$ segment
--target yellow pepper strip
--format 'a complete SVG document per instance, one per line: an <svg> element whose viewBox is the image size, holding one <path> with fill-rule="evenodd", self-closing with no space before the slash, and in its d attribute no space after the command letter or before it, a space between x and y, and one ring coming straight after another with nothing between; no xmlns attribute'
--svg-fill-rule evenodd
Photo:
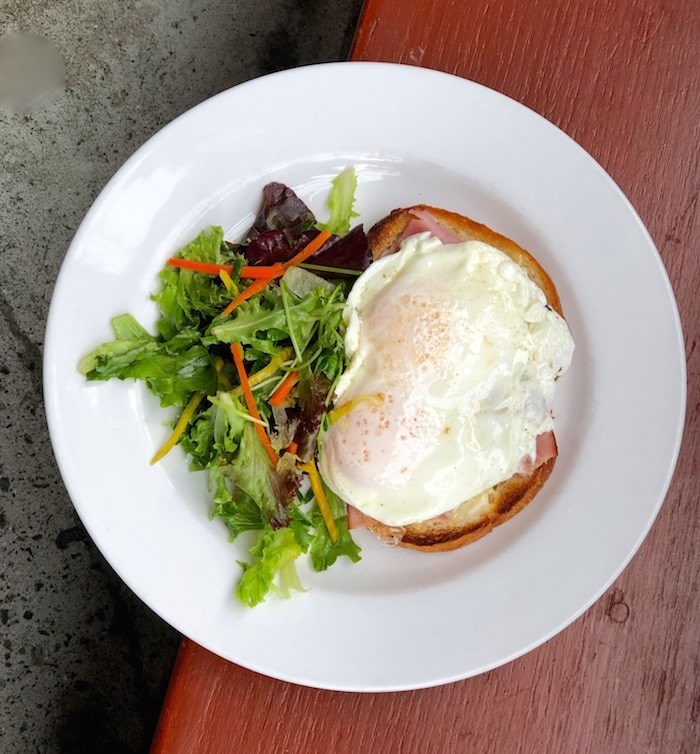
<svg viewBox="0 0 700 754"><path fill-rule="evenodd" d="M318 506L329 534L331 541L335 544L338 538L338 534L335 522L330 509L314 460L312 459L298 467L308 474L312 491L315 497Z"/></svg>
<svg viewBox="0 0 700 754"><path fill-rule="evenodd" d="M238 293L238 289L227 270L223 269L219 271L219 277L230 294L234 295Z"/></svg>
<svg viewBox="0 0 700 754"><path fill-rule="evenodd" d="M328 420L331 425L355 409L357 405L364 402L368 402L375 406L381 406L384 402L384 393L378 393L359 396L351 400L339 407L332 410L328 413Z"/></svg>
<svg viewBox="0 0 700 754"><path fill-rule="evenodd" d="M270 377L278 370L281 365L291 357L292 353L292 348L283 348L281 352L271 360L269 364L249 376L248 380L252 389L254 387ZM231 391L232 396L239 397L242 395L242 389L239 385Z"/></svg>
<svg viewBox="0 0 700 754"><path fill-rule="evenodd" d="M193 395L181 415L176 425L171 434L165 443L156 453L150 462L151 466L160 460L174 447L187 427L199 404L204 397L202 393L198 393Z"/></svg>
<svg viewBox="0 0 700 754"><path fill-rule="evenodd" d="M225 363L223 359L218 355L214 360L214 366L217 376L217 389L228 392L232 387L230 382L223 370Z"/></svg>

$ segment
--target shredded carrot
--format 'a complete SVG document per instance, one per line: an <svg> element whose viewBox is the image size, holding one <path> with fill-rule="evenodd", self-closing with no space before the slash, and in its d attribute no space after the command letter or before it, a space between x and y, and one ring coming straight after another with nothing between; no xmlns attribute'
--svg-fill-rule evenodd
<svg viewBox="0 0 700 754"><path fill-rule="evenodd" d="M294 441L290 442L290 443L285 450L285 452L295 455L297 455L296 454L298 450L298 444Z"/></svg>
<svg viewBox="0 0 700 754"><path fill-rule="evenodd" d="M242 303L264 289L273 278L266 278L255 281L235 297L226 307L222 312L222 316L227 316Z"/></svg>
<svg viewBox="0 0 700 754"><path fill-rule="evenodd" d="M223 271L229 274L233 271L233 265L210 263L172 257L167 260L167 265L179 268L199 272L205 274L218 275ZM240 277L250 279L273 278L283 275L284 269L282 263L275 263L271 265L245 265L241 268Z"/></svg>
<svg viewBox="0 0 700 754"><path fill-rule="evenodd" d="M311 488L322 516L332 542L335 543L338 538L337 528L329 506L317 468L313 459L305 463L300 465L299 468L308 474Z"/></svg>
<svg viewBox="0 0 700 754"><path fill-rule="evenodd" d="M192 397L183 411L171 434L165 443L155 454L149 464L153 465L164 457L177 443L187 427L199 404L205 395L198 393L192 396Z"/></svg>
<svg viewBox="0 0 700 754"><path fill-rule="evenodd" d="M272 358L266 366L254 373L249 375L248 380L251 387L252 388L271 377L280 367L283 362L288 360L292 354L292 350L289 346L280 351L278 355ZM230 392L235 396L242 394L242 389L239 385Z"/></svg>
<svg viewBox="0 0 700 754"><path fill-rule="evenodd" d="M292 266L298 265L320 249L327 240L331 237L331 233L323 229L304 249L302 249L299 253L283 264L285 270Z"/></svg>
<svg viewBox="0 0 700 754"><path fill-rule="evenodd" d="M259 265L242 266L240 274L241 278L256 279L273 279L280 276L285 272L282 263L275 263L269 266Z"/></svg>
<svg viewBox="0 0 700 754"><path fill-rule="evenodd" d="M241 347L238 343L231 343L230 348L231 352L238 374L245 401L251 416L261 422L261 417L254 398L243 360L243 353ZM272 446L264 427L258 423L253 424L263 445L272 463L276 468L279 458Z"/></svg>
<svg viewBox="0 0 700 754"><path fill-rule="evenodd" d="M234 267L228 265L200 262L191 260L176 258L169 258L166 263L171 266L207 274L217 275L223 270L230 273Z"/></svg>
<svg viewBox="0 0 700 754"><path fill-rule="evenodd" d="M269 404L274 407L278 407L285 399L299 380L299 373L294 371L288 373L272 395L269 400Z"/></svg>

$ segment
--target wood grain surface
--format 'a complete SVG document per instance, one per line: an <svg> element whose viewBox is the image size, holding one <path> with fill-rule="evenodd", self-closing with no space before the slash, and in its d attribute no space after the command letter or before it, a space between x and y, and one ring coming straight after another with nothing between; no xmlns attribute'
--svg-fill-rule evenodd
<svg viewBox="0 0 700 754"><path fill-rule="evenodd" d="M649 229L667 267L679 305L685 334L689 390L685 437L675 477L660 515L637 555L607 594L573 625L524 658L473 679L430 690L366 695L313 690L271 680L219 659L187 640L183 641L152 749L158 754L221 752L652 752L700 752L700 581L699 375L700 267L698 263L700 162L700 4L695 0L642 1L592 0L466 0L367 0L354 43L353 59L402 62L444 70L477 81L517 99L558 125L593 155L620 185Z"/></svg>

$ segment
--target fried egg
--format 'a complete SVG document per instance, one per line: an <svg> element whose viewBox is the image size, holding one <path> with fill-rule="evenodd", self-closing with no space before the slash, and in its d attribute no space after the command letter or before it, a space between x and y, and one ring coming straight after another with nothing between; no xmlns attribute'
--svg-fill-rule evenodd
<svg viewBox="0 0 700 754"><path fill-rule="evenodd" d="M446 245L428 232L405 238L398 252L374 262L356 281L347 300L345 345L348 364L336 387L331 424L322 439L318 468L328 487L364 514L392 527L416 523L442 514L515 474L526 460L535 461L537 436L552 429L551 409L556 377L570 365L574 345L566 321L549 307L544 293L505 253L479 240Z"/></svg>

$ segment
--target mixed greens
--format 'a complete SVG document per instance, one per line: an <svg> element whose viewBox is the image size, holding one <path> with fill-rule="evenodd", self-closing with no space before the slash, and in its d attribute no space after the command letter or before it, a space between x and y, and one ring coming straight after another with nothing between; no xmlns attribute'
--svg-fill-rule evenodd
<svg viewBox="0 0 700 754"><path fill-rule="evenodd" d="M187 453L192 471L208 471L213 501L212 516L222 518L234 539L246 530L259 533L235 592L241 603L253 607L273 591L286 597L291 589L301 590L294 561L306 552L314 569L322 572L343 555L356 562L361 552L349 534L345 505L320 479L316 467L317 446L336 382L345 367L343 307L351 282L372 260L361 224L350 230L356 183L354 171L346 170L333 181L329 199L331 219L322 226L291 188L275 182L264 187L262 209L240 245L227 242L220 226L207 229L170 259L160 274L161 290L153 296L161 312L153 336L128 313L112 319L115 339L94 349L78 365L88 380L141 378L164 406L182 409L170 437L151 462L159 461L176 443Z"/></svg>

